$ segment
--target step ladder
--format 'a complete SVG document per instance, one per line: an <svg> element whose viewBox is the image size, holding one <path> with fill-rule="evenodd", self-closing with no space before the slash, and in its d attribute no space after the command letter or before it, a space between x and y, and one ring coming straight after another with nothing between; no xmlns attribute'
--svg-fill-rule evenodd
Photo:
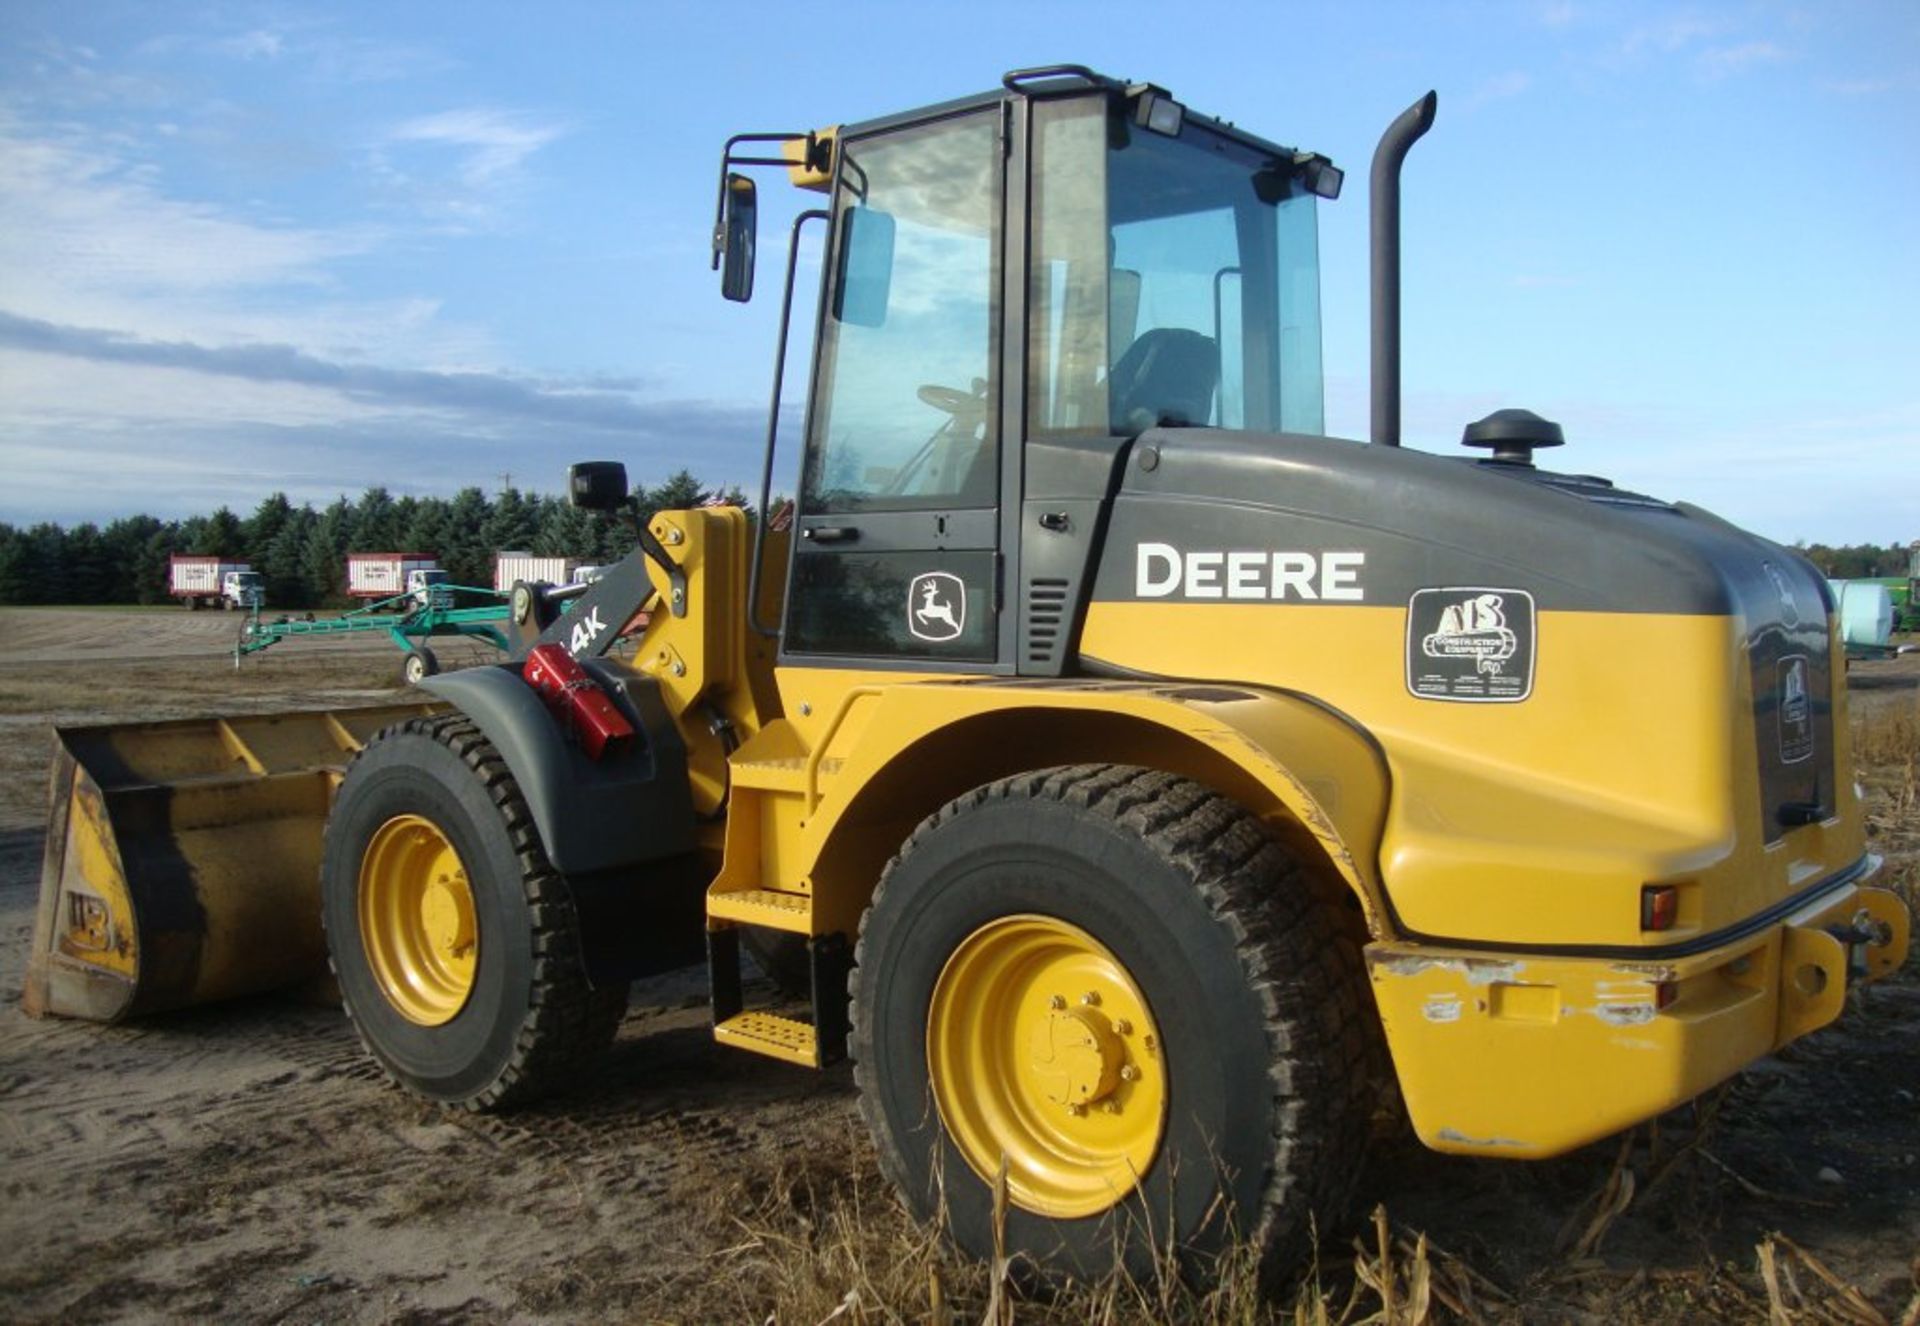
<svg viewBox="0 0 1920 1326"><path fill-rule="evenodd" d="M816 933L826 921L816 915L810 892L762 886L749 872L766 867L756 862L737 876L716 881L706 898L708 958L715 1037L720 1043L800 1065L822 1068L844 1059L848 1032L847 979L852 967L852 943L838 930ZM822 791L822 784L839 774L840 760L823 759L824 749L811 749L785 720L776 720L737 750L730 759L730 815L760 815L762 797L802 803L810 813ZM745 925L806 937L812 1021L745 1007L740 972L740 930ZM850 698L828 729L829 736L850 704Z"/></svg>
<svg viewBox="0 0 1920 1326"><path fill-rule="evenodd" d="M714 925L710 920L707 939L714 1035L719 1043L807 1067L825 1068L844 1059L848 1032L847 980L852 964L852 947L842 933L807 937L807 945L812 1021L745 1008L740 969L740 932L736 924ZM713 903L737 895L720 895L710 901L709 917L714 914ZM766 924L758 919L746 923Z"/></svg>

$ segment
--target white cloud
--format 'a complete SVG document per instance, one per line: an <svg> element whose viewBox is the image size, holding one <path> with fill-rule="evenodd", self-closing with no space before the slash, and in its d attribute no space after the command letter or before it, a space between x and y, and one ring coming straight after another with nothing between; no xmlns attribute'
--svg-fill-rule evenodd
<svg viewBox="0 0 1920 1326"><path fill-rule="evenodd" d="M486 190L518 170L528 157L566 133L564 125L538 122L517 113L488 108L471 108L450 111L410 120L394 127L388 134L389 142L432 145L449 148L464 153L456 174L469 188Z"/></svg>
<svg viewBox="0 0 1920 1326"><path fill-rule="evenodd" d="M274 59L282 54L284 42L280 34L263 30L255 30L236 37L220 40L214 44L214 49L222 54L243 60Z"/></svg>
<svg viewBox="0 0 1920 1326"><path fill-rule="evenodd" d="M1901 85L1899 80L1891 78L1855 78L1822 81L1821 86L1831 92L1845 96L1875 96L1892 90Z"/></svg>
<svg viewBox="0 0 1920 1326"><path fill-rule="evenodd" d="M1623 52L1631 56L1651 51L1671 54L1702 40L1718 35L1725 28L1721 22L1689 14L1675 14L1631 29L1620 44Z"/></svg>
<svg viewBox="0 0 1920 1326"><path fill-rule="evenodd" d="M1711 77L1724 77L1756 65L1776 63L1788 58L1788 53L1774 42L1754 40L1709 49L1701 52L1698 58L1702 70Z"/></svg>
<svg viewBox="0 0 1920 1326"><path fill-rule="evenodd" d="M327 261L371 249L377 237L370 233L259 224L235 217L213 206L167 197L152 169L94 147L22 132L18 126L0 119L0 271L6 271L5 299L13 306L102 289L156 293L322 282Z"/></svg>

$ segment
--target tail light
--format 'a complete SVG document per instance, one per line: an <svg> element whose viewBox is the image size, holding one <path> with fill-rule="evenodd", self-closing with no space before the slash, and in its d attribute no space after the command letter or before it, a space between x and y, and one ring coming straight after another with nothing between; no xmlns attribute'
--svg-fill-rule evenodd
<svg viewBox="0 0 1920 1326"><path fill-rule="evenodd" d="M1678 888L1673 885L1647 885L1642 888L1640 906L1640 928L1644 931L1664 931L1672 928L1678 917Z"/></svg>

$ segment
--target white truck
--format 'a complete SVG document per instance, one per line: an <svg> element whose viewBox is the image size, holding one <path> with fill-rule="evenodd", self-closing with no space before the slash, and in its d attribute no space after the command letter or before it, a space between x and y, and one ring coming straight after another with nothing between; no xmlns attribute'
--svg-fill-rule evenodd
<svg viewBox="0 0 1920 1326"><path fill-rule="evenodd" d="M511 590L515 582L544 583L559 586L574 583L581 566L578 559L561 556L539 556L523 551L500 551L494 557L494 588L503 593Z"/></svg>
<svg viewBox="0 0 1920 1326"><path fill-rule="evenodd" d="M417 587L409 580L414 572L441 571L436 554L415 552L354 552L347 555L347 592L350 597L365 599L383 599L397 597Z"/></svg>
<svg viewBox="0 0 1920 1326"><path fill-rule="evenodd" d="M446 570L430 567L409 570L406 577L406 593L422 606L434 606L435 588L448 585L450 578ZM452 606L452 592L449 588L442 596L442 606Z"/></svg>
<svg viewBox="0 0 1920 1326"><path fill-rule="evenodd" d="M181 600L190 611L205 607L251 610L264 606L264 587L261 575L244 562L227 561L217 556L184 555L176 554L169 559L169 594Z"/></svg>

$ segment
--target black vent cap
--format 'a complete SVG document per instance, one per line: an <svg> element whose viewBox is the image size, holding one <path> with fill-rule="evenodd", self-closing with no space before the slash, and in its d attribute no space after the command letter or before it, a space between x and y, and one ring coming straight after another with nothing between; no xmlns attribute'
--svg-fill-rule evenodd
<svg viewBox="0 0 1920 1326"><path fill-rule="evenodd" d="M1533 449L1564 445L1562 426L1525 409L1508 408L1499 410L1467 425L1463 432L1462 445L1491 449L1490 461L1531 466Z"/></svg>

